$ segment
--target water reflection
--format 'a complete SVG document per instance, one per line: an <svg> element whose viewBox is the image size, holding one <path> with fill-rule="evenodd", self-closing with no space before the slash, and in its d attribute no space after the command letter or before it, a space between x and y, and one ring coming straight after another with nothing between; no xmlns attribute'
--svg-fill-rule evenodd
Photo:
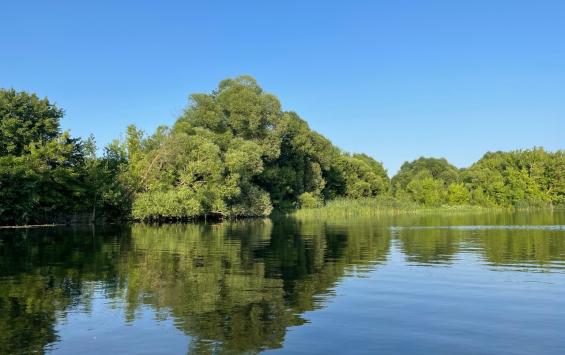
<svg viewBox="0 0 565 355"><path fill-rule="evenodd" d="M345 278L367 275L389 263L392 249L399 251L409 265L449 266L458 262L460 255L474 255L481 260L485 272L499 269L504 270L564 272L565 236L561 229L449 228L401 228L417 226L528 225L563 225L564 214L534 214L463 215L445 216L393 216L374 220L320 221L286 218L219 223L153 226L141 225L95 229L81 228L42 229L22 231L3 231L0 237L0 354L43 352L57 349L57 344L66 340L56 329L71 314L92 312L93 298L100 297L109 300L120 300L113 307L123 307L124 318L118 321L134 325L141 309L152 308L156 321L173 320L175 327L191 338L188 351L195 353L226 352L240 353L282 348L289 327L300 326L308 322L303 313L323 308L327 299L333 297L335 287Z"/></svg>
<svg viewBox="0 0 565 355"><path fill-rule="evenodd" d="M370 233L365 233L349 243L350 232L346 229L333 230L326 225L313 222L300 222L282 219L274 223L269 220L204 225L134 226L132 230L133 247L120 269L127 270L128 284L127 293L128 315L133 318L140 304L149 304L159 313L174 317L176 325L192 337L191 351L207 353L219 349L230 352L242 352L281 347L287 327L301 325L306 321L299 314L319 307L316 296L328 292L343 275L353 260L358 264L371 264L385 259L390 238L376 238Z"/></svg>
<svg viewBox="0 0 565 355"><path fill-rule="evenodd" d="M414 229L395 230L393 233L400 243L401 250L405 254L408 261L423 264L451 264L452 260L459 250L462 238L461 233L453 232L440 229L428 229L424 230Z"/></svg>
<svg viewBox="0 0 565 355"><path fill-rule="evenodd" d="M108 297L115 297L117 290L126 284L118 278L117 266L113 261L117 259L124 244L129 242L129 238L123 238L119 230L111 233L95 233L65 229L9 231L3 233L0 240L0 354L43 352L47 345L56 341L58 337L54 330L55 323L62 320L69 310L89 310L92 292L91 281L104 281Z"/></svg>

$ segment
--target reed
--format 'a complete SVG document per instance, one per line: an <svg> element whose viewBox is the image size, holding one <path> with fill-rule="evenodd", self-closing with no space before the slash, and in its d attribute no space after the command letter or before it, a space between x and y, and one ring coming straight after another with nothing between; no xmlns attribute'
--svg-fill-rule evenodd
<svg viewBox="0 0 565 355"><path fill-rule="evenodd" d="M377 198L369 198L353 199L341 198L329 201L324 206L316 208L304 208L293 212L294 216L302 218L338 218L361 217L367 217L383 215L408 214L441 213L456 213L483 212L491 210L501 210L504 208L496 207L488 207L465 205L445 205L434 207L420 205L412 201L399 200L388 197Z"/></svg>

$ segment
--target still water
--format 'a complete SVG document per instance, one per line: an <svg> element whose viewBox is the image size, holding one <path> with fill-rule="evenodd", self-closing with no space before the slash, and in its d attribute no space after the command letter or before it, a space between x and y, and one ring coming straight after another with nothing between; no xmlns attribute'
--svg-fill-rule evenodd
<svg viewBox="0 0 565 355"><path fill-rule="evenodd" d="M492 213L404 216L341 220L301 220L285 218L218 223L151 226L74 227L0 231L0 354L40 353L67 354L153 354L282 352L286 353L451 354L565 354L565 212L539 212L535 213Z"/></svg>

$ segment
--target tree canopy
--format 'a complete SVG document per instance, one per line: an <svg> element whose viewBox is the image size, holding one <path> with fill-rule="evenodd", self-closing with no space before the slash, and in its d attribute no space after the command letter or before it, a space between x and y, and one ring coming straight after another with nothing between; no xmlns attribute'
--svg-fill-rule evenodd
<svg viewBox="0 0 565 355"><path fill-rule="evenodd" d="M403 164L399 172L390 180L382 163L365 154L343 152L324 136L315 131L295 112L283 110L278 98L264 91L251 76L222 80L213 92L192 94L185 110L171 127L161 126L149 135L131 124L123 140L116 140L104 148L102 156L98 156L94 137L77 138L61 130L59 123L65 112L46 98L12 89L0 91L0 224L51 222L81 218L92 221L109 218L129 218L148 221L169 221L202 218L223 218L267 216L275 209L284 211L322 206L327 201L340 197L353 199L383 197L400 201L406 200L423 206L468 205L515 207L564 205L565 201L565 155L564 151L548 152L540 148L507 152L488 153L467 169L459 169L442 158L421 158Z"/></svg>
<svg viewBox="0 0 565 355"><path fill-rule="evenodd" d="M61 131L59 124L64 111L46 99L39 99L36 95L12 90L0 90L0 224L52 222L71 219L79 213L101 205L108 207L108 196L99 196L98 192L107 184L114 185L114 189L119 188L112 182L119 169L111 166L112 155L106 155L102 158L96 158L93 137L86 141L71 137L70 133ZM126 206L126 200L114 196L113 206ZM126 209L119 207L117 214L123 214Z"/></svg>
<svg viewBox="0 0 565 355"><path fill-rule="evenodd" d="M493 206L544 206L550 204L556 205L565 203L565 151L550 153L541 148L536 148L529 150L520 150L509 152L503 152L487 153L463 173L465 183L472 189L471 203Z"/></svg>
<svg viewBox="0 0 565 355"><path fill-rule="evenodd" d="M287 209L296 208L303 204L310 206L320 205L325 199L340 196L375 196L388 190L388 178L382 165L366 155L348 155L342 152L327 139L311 129L296 113L283 111L277 97L264 92L252 77L244 76L222 81L213 93L191 95L188 107L171 128L162 127L149 137L133 126L129 127L125 145L128 151L130 180L137 181L133 209L133 218L145 220L189 219L203 216L228 217L267 216L274 208Z"/></svg>
<svg viewBox="0 0 565 355"><path fill-rule="evenodd" d="M397 198L409 198L424 205L435 206L444 204L461 205L475 205L491 207L545 207L555 205L565 204L565 154L562 150L552 153L540 148L535 149L488 153L467 169L458 169L443 159L423 158L404 164L398 174L391 179Z"/></svg>

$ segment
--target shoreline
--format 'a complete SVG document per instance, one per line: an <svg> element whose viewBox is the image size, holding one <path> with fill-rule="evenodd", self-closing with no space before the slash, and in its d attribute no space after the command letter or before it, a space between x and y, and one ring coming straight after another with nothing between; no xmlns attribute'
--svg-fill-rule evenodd
<svg viewBox="0 0 565 355"><path fill-rule="evenodd" d="M503 212L552 211L556 211L565 210L565 208L560 206L548 207L531 207L527 208L505 207L490 207L466 205L447 205L435 207L414 206L412 207L393 207L380 205L378 201L376 204L363 205L362 200L349 200L346 199L335 201L336 203L314 208L307 208L299 209L289 212L283 212L273 213L268 216L260 216L218 219L202 218L175 220L150 221L134 220L122 221L126 223L137 224L170 224L204 222L213 222L271 218L281 216L300 218L316 218L355 217L366 217L388 215L410 215L442 213L449 214L484 213L485 212ZM0 225L0 230L26 229L58 227L87 226L92 226L108 224L116 224L120 222L114 222L110 223L55 223L20 225ZM364 202L371 201L367 198ZM340 205L344 202L347 206Z"/></svg>
<svg viewBox="0 0 565 355"><path fill-rule="evenodd" d="M29 229L33 228L50 227L71 226L68 224L57 224L54 223L50 224L44 224L24 225L14 225L0 226L0 229Z"/></svg>

